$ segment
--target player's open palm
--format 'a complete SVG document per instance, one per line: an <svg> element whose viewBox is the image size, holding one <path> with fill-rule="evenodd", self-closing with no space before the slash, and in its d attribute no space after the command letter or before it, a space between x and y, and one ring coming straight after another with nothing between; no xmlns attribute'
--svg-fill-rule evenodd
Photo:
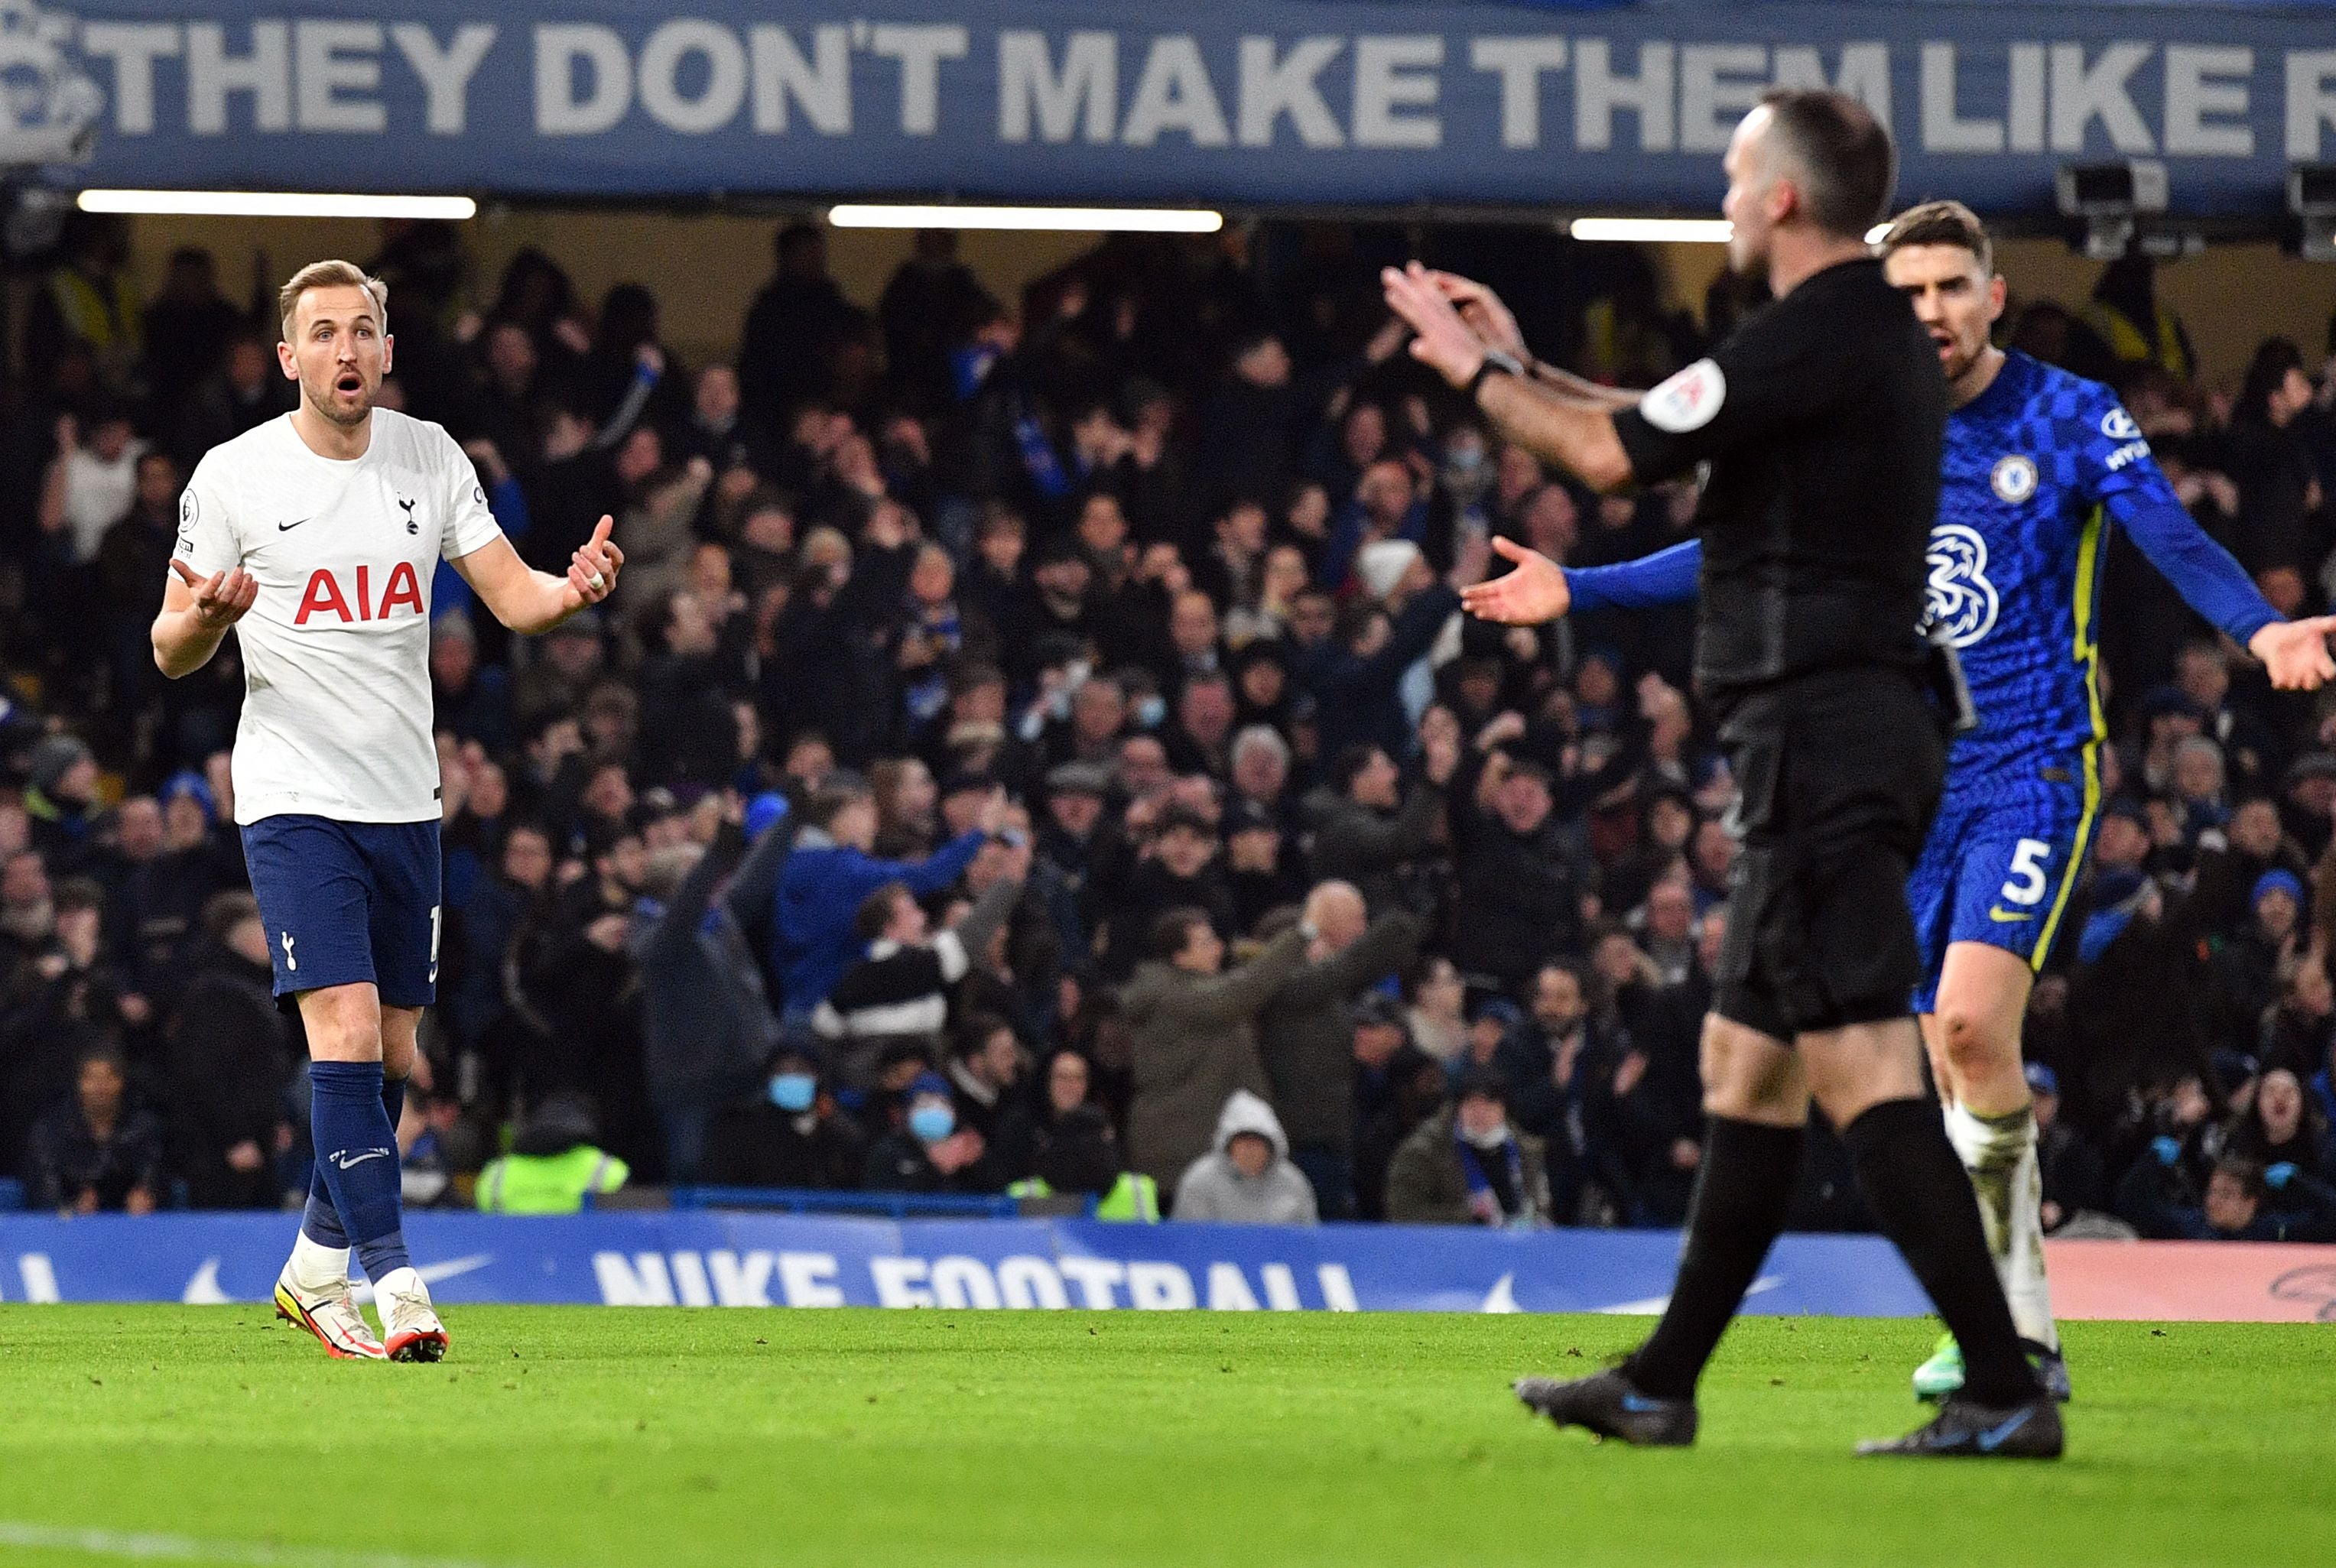
<svg viewBox="0 0 2336 1568"><path fill-rule="evenodd" d="M1514 625L1537 624L1562 617L1571 607L1570 588L1562 567L1547 557L1503 537L1491 540L1492 550L1514 564L1514 569L1502 576L1461 589L1463 606L1469 613L1490 621Z"/></svg>
<svg viewBox="0 0 2336 1568"><path fill-rule="evenodd" d="M258 579L239 566L205 577L183 560L173 558L169 564L190 591L196 618L205 627L223 628L232 625L254 606L258 591Z"/></svg>
<svg viewBox="0 0 2336 1568"><path fill-rule="evenodd" d="M2283 690L2315 690L2336 677L2336 658L2330 654L2329 638L2336 633L2336 615L2290 621L2275 621L2259 629L2249 641L2249 651L2265 666L2273 688Z"/></svg>

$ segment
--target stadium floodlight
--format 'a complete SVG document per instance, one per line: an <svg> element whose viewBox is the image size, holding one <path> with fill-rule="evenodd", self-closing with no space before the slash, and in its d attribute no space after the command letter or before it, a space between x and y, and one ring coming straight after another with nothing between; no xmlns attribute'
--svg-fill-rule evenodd
<svg viewBox="0 0 2336 1568"><path fill-rule="evenodd" d="M478 203L471 197L292 192L92 189L80 191L76 204L84 212L135 215L301 218L404 219L462 221L475 217Z"/></svg>
<svg viewBox="0 0 2336 1568"><path fill-rule="evenodd" d="M2295 249L2304 258L2318 261L2336 260L2336 164L2308 164L2290 167L2287 189L2289 212L2301 223Z"/></svg>
<svg viewBox="0 0 2336 1568"><path fill-rule="evenodd" d="M1572 239L1593 242L1679 243L1728 243L1733 226L1725 219L1600 218L1575 218L1568 229Z"/></svg>
<svg viewBox="0 0 2336 1568"><path fill-rule="evenodd" d="M993 207L957 205L840 204L828 209L829 224L841 229L971 229L1207 234L1222 229L1224 215L1216 210L1124 208Z"/></svg>

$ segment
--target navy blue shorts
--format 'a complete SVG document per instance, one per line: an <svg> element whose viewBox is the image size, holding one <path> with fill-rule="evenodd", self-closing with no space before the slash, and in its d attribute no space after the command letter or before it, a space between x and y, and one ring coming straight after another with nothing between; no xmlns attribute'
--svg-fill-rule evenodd
<svg viewBox="0 0 2336 1568"><path fill-rule="evenodd" d="M441 920L440 823L346 823L305 813L267 817L240 830L250 881L269 940L276 996L338 985L371 981L384 1005L419 1008L433 1002Z"/></svg>
<svg viewBox="0 0 2336 1568"><path fill-rule="evenodd" d="M2010 951L2039 971L2048 960L2088 846L2095 820L2094 792L2078 781L2061 783L2039 780L1947 793L1908 881L1908 897L1926 972L1913 998L1916 1012L1933 1012L1947 948L1954 942L1978 942Z"/></svg>

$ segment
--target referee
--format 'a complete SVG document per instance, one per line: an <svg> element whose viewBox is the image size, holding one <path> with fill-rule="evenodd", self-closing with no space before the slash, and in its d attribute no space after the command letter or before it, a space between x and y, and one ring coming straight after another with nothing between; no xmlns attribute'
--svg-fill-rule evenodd
<svg viewBox="0 0 2336 1568"><path fill-rule="evenodd" d="M1862 1452L2051 1457L2062 1451L2060 1417L2023 1355L1988 1251L1973 1195L1927 1091L1910 997L1922 974L1904 882L1942 788L1945 725L1927 683L1928 646L1918 637L1949 397L1932 344L1863 242L1892 196L1895 159L1886 130L1856 101L1829 91L1777 91L1744 118L1726 154L1731 267L1767 278L1776 302L1713 354L1629 403L1491 349L1467 319L1488 307L1475 287L1414 266L1384 275L1387 303L1416 329L1413 354L1469 394L1506 435L1607 492L1710 465L1696 518L1704 550L1695 665L1739 788L1742 845L1701 1059L1708 1130L1677 1284L1657 1331L1619 1368L1577 1381L1524 1378L1518 1395L1553 1420L1637 1444L1685 1445L1694 1438L1697 1379L1786 1218L1812 1098L1843 1135L1865 1201L1966 1350L1968 1381L1925 1428ZM1566 608L1558 566L1505 540L1494 542L1517 570L1469 593L1468 609L1498 622L1540 622Z"/></svg>

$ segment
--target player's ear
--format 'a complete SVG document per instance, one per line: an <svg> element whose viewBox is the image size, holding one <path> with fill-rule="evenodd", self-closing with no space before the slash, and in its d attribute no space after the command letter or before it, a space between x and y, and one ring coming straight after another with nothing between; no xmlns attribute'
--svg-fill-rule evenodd
<svg viewBox="0 0 2336 1568"><path fill-rule="evenodd" d="M2008 285L2006 279L1999 273L1989 278L1987 287L1987 296L1989 303L1989 319L1991 323L2000 318L2006 307L2008 297Z"/></svg>
<svg viewBox="0 0 2336 1568"><path fill-rule="evenodd" d="M384 334L382 338L383 353L382 370L384 375L389 374L393 367L394 338L394 335Z"/></svg>
<svg viewBox="0 0 2336 1568"><path fill-rule="evenodd" d="M279 339L277 351L280 370L287 379L296 381L299 378L299 369L294 346L289 342Z"/></svg>

